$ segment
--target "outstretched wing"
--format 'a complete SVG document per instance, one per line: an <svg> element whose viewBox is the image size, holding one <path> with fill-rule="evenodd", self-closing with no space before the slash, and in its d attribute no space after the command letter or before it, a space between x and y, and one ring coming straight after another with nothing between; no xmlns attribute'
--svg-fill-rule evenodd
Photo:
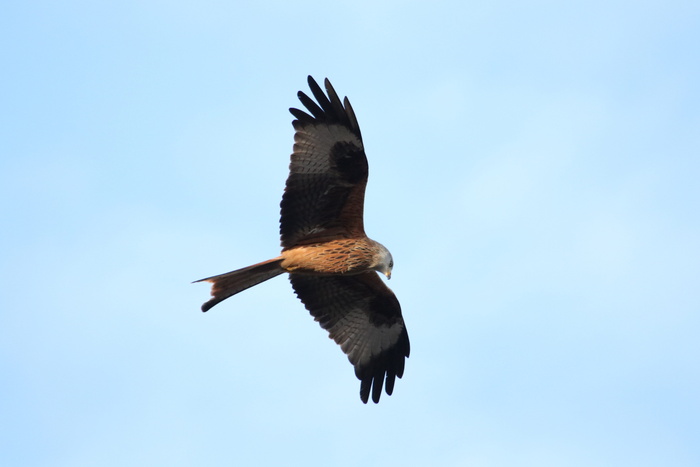
<svg viewBox="0 0 700 467"><path fill-rule="evenodd" d="M360 398L366 403L371 392L373 402L378 403L384 385L388 396L392 394L396 376L401 378L404 370L405 358L409 356L410 348L408 336L401 313L400 305L394 294L383 282L375 271L358 275L325 276L290 274L290 280L297 295L312 315L339 345L355 368L355 374L361 381Z"/></svg>
<svg viewBox="0 0 700 467"><path fill-rule="evenodd" d="M342 103L329 81L325 79L326 96L314 79L309 75L308 82L312 93L318 103L300 91L298 97L309 113L293 108L289 110L294 116L295 141L291 157L290 170L281 204L280 230L282 247L286 249L294 246L332 239L364 236L363 219L364 192L368 176L368 167L358 123L353 110L347 98Z"/></svg>

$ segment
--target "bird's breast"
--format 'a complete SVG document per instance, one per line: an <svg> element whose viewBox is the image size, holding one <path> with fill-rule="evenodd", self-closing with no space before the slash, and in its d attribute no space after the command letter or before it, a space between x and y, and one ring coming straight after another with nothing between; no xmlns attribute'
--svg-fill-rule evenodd
<svg viewBox="0 0 700 467"><path fill-rule="evenodd" d="M333 275L342 274L357 274L366 272L373 269L375 253L372 248L371 240L365 239L345 239L295 247L282 252L283 261L280 266L288 272L307 274Z"/></svg>

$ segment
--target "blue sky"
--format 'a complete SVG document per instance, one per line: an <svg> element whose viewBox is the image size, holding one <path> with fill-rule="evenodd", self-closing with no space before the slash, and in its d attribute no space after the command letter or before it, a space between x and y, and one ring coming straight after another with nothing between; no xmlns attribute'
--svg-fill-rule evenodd
<svg viewBox="0 0 700 467"><path fill-rule="evenodd" d="M700 464L700 288L700 187L700 5L691 1L533 2L87 2L10 2L0 16L0 147L0 455L5 466L231 465L578 466L695 466ZM390 285L401 301L413 348L404 377L379 405L362 405L351 365L295 298L287 279L278 278L245 292L202 314L209 287L189 282L277 256L279 204L292 145L291 108L308 75L329 79L354 105L363 133L371 170L365 213L368 234L391 249L396 264Z"/></svg>

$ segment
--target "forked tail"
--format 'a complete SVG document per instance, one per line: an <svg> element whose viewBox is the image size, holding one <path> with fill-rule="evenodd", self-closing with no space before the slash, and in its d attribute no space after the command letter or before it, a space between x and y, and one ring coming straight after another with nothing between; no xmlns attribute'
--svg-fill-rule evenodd
<svg viewBox="0 0 700 467"><path fill-rule="evenodd" d="M285 272L280 265L282 258L276 258L223 274L210 277L196 281L194 282L202 282L206 281L212 283L211 295L214 297L202 305L201 309L204 313L220 302L240 292Z"/></svg>

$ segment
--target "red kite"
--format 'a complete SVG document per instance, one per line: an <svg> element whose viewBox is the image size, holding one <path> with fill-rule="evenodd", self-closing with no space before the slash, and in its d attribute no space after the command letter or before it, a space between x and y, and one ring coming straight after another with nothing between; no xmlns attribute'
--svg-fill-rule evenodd
<svg viewBox="0 0 700 467"><path fill-rule="evenodd" d="M300 91L297 96L309 113L291 107L295 134L289 174L281 204L280 228L282 251L279 257L224 274L202 279L212 283L212 298L201 307L205 312L223 300L248 288L286 272L297 295L314 318L347 355L361 381L360 398L366 404L371 393L374 403L379 401L383 385L388 395L392 394L396 377L403 377L405 359L410 353L409 340L398 300L376 273L380 272L390 278L393 265L392 255L384 246L366 236L363 223L364 194L368 176L368 164L357 119L347 96L342 103L329 80L325 80L326 95L310 75L307 81L316 102Z"/></svg>

